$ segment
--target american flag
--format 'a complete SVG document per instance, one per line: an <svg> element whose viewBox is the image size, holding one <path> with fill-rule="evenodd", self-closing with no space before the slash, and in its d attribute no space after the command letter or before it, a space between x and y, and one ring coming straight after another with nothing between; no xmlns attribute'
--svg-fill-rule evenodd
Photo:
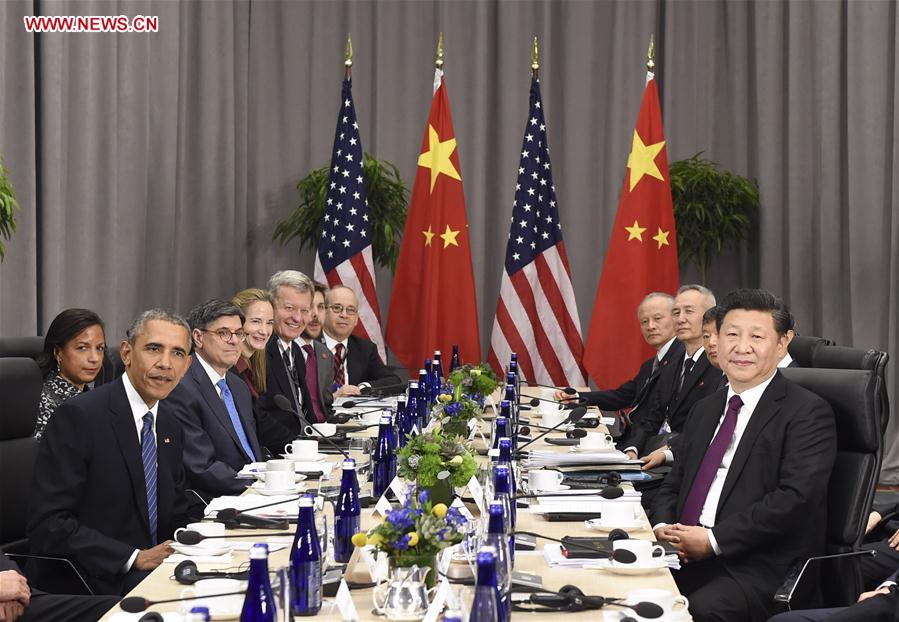
<svg viewBox="0 0 899 622"><path fill-rule="evenodd" d="M343 285L354 290L359 301L358 322L355 332L361 336L369 339L377 345L382 359L386 361L386 353L381 328L371 247L372 238L370 229L363 170L363 153L351 88L351 80L346 78L343 82L341 107L338 116L331 162L322 232L315 264L315 278L332 286Z"/></svg>
<svg viewBox="0 0 899 622"><path fill-rule="evenodd" d="M570 277L570 271L563 240L550 162L545 123L538 80L534 78L531 83L529 115L525 130L499 300L495 317L488 360L494 368L502 369L512 353L517 351L520 371L529 381L557 386L581 386L586 384L581 362L583 351L580 323Z"/></svg>

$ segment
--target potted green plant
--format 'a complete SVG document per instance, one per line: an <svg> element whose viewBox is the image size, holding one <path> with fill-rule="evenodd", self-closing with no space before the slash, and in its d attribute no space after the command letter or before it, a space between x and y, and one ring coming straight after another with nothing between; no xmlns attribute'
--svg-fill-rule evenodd
<svg viewBox="0 0 899 622"><path fill-rule="evenodd" d="M439 428L410 438L406 445L397 451L397 472L399 476L411 482L415 482L418 490L428 490L430 499L435 503L451 504L454 494L454 488L465 486L478 469L471 448L463 438L455 435L446 435Z"/></svg>
<svg viewBox="0 0 899 622"><path fill-rule="evenodd" d="M759 192L757 182L718 168L718 164L702 157L702 151L689 158L670 163L670 178L676 225L679 261L683 265L692 261L700 273L701 283L705 283L709 267L724 247L745 240L752 229L752 222L759 209Z"/></svg>
<svg viewBox="0 0 899 622"><path fill-rule="evenodd" d="M477 365L466 364L456 368L449 375L448 379L454 388L454 392L459 392L481 403L483 408L483 400L494 392L499 384L499 380L491 367L484 362Z"/></svg>
<svg viewBox="0 0 899 622"><path fill-rule="evenodd" d="M16 231L15 212L21 209L17 200L14 189L8 176L8 171L3 162L2 158L0 158L0 262L5 258L5 246L3 240L10 240L12 235Z"/></svg>
<svg viewBox="0 0 899 622"><path fill-rule="evenodd" d="M410 490L405 501L399 509L388 511L384 520L366 534L361 532L354 535L353 542L357 547L372 545L376 551L387 554L391 568L408 568L414 565L431 569L426 579L428 587L433 587L436 577L436 557L439 552L461 541L464 535L465 518L458 509L433 501L427 491Z"/></svg>
<svg viewBox="0 0 899 622"><path fill-rule="evenodd" d="M478 402L463 394L461 387L455 387L452 394L446 393L441 393L431 411L431 418L439 422L442 432L448 436L459 436L466 440L469 436L469 422L480 417L483 412L483 408Z"/></svg>
<svg viewBox="0 0 899 622"><path fill-rule="evenodd" d="M388 268L394 273L399 254L401 236L404 228L407 211L407 189L396 166L389 162L375 159L365 152L363 160L363 172L368 208L369 224L371 228L373 261L379 266ZM305 248L316 249L321 236L330 168L326 166L311 172L297 183L299 195L299 205L287 218L277 223L272 239L284 246L292 239L299 238L300 250Z"/></svg>

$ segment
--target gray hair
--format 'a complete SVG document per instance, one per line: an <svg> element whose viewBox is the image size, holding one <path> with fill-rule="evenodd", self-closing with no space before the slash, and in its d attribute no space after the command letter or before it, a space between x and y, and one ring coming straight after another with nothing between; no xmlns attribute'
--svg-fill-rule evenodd
<svg viewBox="0 0 899 622"><path fill-rule="evenodd" d="M150 321L161 321L183 327L189 336L191 332L190 327L185 319L178 314L159 308L146 310L139 314L126 331L126 339L133 347L137 338L145 332L146 324Z"/></svg>
<svg viewBox="0 0 899 622"><path fill-rule="evenodd" d="M643 298L638 306L637 311L638 317L640 310L645 303L653 299L658 298L662 299L666 301L673 307L674 303L674 296L664 292L651 292Z"/></svg>
<svg viewBox="0 0 899 622"><path fill-rule="evenodd" d="M301 272L294 270L282 270L273 274L268 282L269 293L273 301L278 302L278 289L283 286L287 287L291 287L297 290L301 293L309 292L313 292L314 288L313 282L308 276Z"/></svg>
<svg viewBox="0 0 899 622"><path fill-rule="evenodd" d="M708 307L712 307L716 305L716 298L711 290L702 285L696 284L685 284L680 287L677 292L677 296L687 291L696 291L705 296Z"/></svg>

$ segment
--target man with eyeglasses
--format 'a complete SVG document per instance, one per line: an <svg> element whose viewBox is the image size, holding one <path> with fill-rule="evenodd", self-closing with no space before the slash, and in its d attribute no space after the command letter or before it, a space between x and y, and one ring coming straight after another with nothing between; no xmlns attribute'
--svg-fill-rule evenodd
<svg viewBox="0 0 899 622"><path fill-rule="evenodd" d="M372 341L352 334L358 322L358 300L352 289L344 286L336 286L328 291L323 336L325 343L334 356L334 367L333 376L337 396L359 395L362 388L369 387L373 389L384 388L391 386L399 389L402 384L401 378L388 368L381 359L376 346Z"/></svg>
<svg viewBox="0 0 899 622"><path fill-rule="evenodd" d="M236 479L236 474L245 464L266 459L258 442L250 392L245 382L230 369L236 364L241 352L241 344L246 338L243 328L244 316L237 306L224 300L212 299L198 305L189 314L194 353L190 367L182 380L167 398L183 428L184 442L184 464L189 486L206 498L243 492L246 487L245 481Z"/></svg>

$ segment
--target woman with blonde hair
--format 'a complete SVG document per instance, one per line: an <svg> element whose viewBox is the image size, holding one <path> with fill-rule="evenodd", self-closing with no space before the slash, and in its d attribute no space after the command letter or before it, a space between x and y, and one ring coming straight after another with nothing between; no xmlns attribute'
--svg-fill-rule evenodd
<svg viewBox="0 0 899 622"><path fill-rule="evenodd" d="M231 301L240 308L245 317L243 329L247 337L241 345L241 355L234 369L246 382L251 392L254 402L266 389L266 346L273 332L274 322L274 313L271 298L266 290L251 288L238 292Z"/></svg>

